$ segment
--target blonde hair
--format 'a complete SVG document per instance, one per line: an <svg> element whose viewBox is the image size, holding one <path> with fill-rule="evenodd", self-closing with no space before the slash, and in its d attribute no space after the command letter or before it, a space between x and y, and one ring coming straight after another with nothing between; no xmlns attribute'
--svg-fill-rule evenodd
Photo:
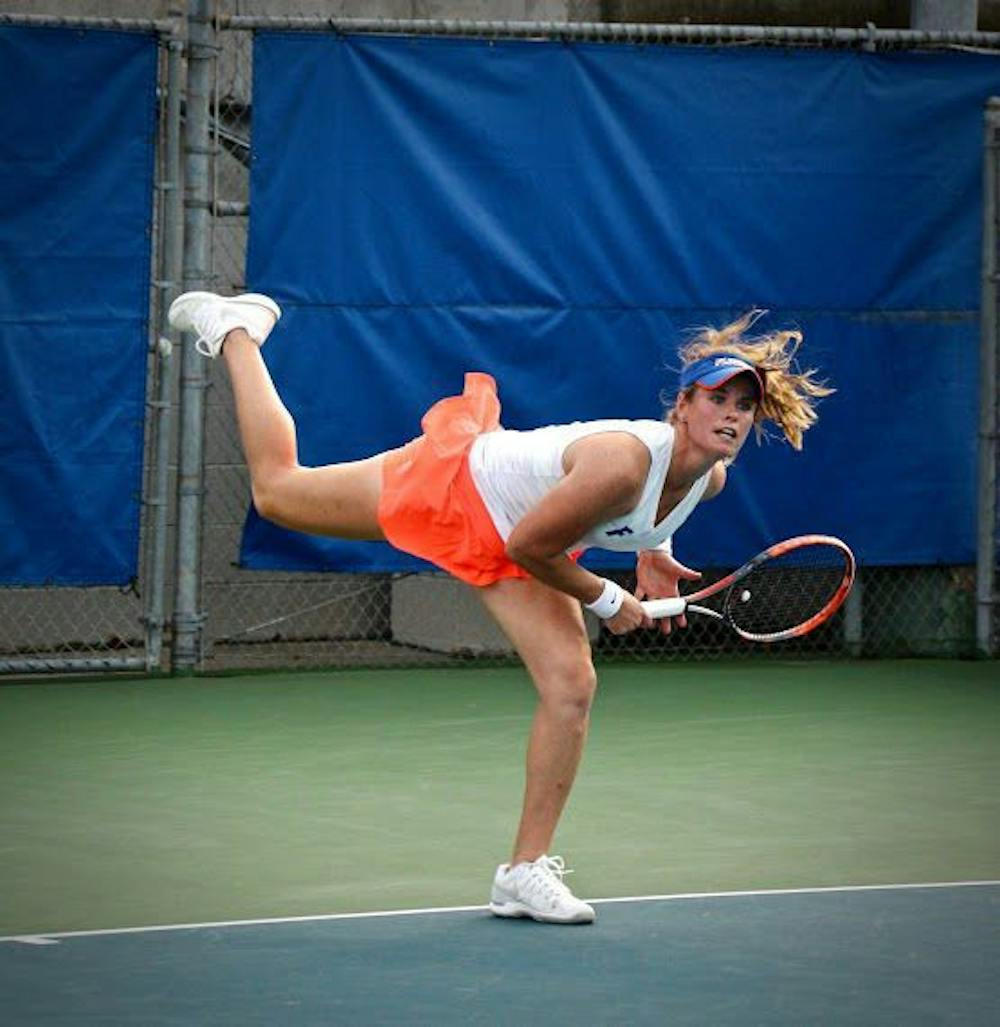
<svg viewBox="0 0 1000 1027"><path fill-rule="evenodd" d="M803 433L816 422L815 400L836 391L815 378L816 369L798 370L794 357L804 338L799 330L780 330L757 336L747 336L747 332L766 311L753 308L741 318L721 328L704 327L695 330L696 334L678 351L684 365L721 352L732 353L752 363L761 371L765 381L765 393L755 412L754 423L758 441L765 435L765 422L774 422L793 449L801 450ZM667 417L674 424L674 409Z"/></svg>

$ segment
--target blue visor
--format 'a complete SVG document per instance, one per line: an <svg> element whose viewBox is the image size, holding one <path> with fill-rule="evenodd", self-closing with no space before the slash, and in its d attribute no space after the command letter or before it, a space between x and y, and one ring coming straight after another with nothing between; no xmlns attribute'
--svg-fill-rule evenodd
<svg viewBox="0 0 1000 1027"><path fill-rule="evenodd" d="M735 354L729 353L719 353L697 360L681 369L680 386L682 390L694 384L709 389L715 389L721 386L739 374L748 373L753 375L758 385L759 395L763 396L765 391L764 376L754 364Z"/></svg>

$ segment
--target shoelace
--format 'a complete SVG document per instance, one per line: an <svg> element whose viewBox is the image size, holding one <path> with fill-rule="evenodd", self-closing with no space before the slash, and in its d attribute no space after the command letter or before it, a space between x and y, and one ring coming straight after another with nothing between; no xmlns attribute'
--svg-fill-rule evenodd
<svg viewBox="0 0 1000 1027"><path fill-rule="evenodd" d="M540 893L546 897L557 896L561 898L572 897L569 889L563 882L563 877L573 871L566 868L564 860L561 856L546 856L541 857L530 865L530 869L525 874L525 884L529 890Z"/></svg>
<svg viewBox="0 0 1000 1027"><path fill-rule="evenodd" d="M212 358L213 354L206 338L200 335L195 342L195 348L198 353L208 358Z"/></svg>
<svg viewBox="0 0 1000 1027"><path fill-rule="evenodd" d="M231 320L227 320L221 311L216 311L198 327L207 329L207 333L200 332L195 343L196 351L206 357L213 358L221 352L221 342L227 330L233 326ZM214 350L209 342L209 338L219 338L219 344Z"/></svg>

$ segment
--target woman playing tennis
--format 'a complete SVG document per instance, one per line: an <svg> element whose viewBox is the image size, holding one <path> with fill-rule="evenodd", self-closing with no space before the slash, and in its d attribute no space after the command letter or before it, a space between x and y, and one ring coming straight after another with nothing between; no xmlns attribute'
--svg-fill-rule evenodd
<svg viewBox="0 0 1000 1027"><path fill-rule="evenodd" d="M199 351L228 365L255 507L261 516L292 530L350 539L387 540L404 551L426 559L472 586L521 657L537 690L538 701L528 744L524 802L511 859L496 870L489 907L496 915L562 923L592 922L595 910L572 894L563 881L564 861L548 854L581 757L597 682L581 605L593 611L615 635L652 625L639 599L678 595L678 581L701 577L671 557L670 538L699 503L720 493L730 464L752 430L772 421L792 446L801 448L802 434L815 420L814 399L829 392L808 372L796 372L791 361L802 336L793 330L747 337L758 311L719 330L706 329L681 349L680 392L664 420L582 422L521 432L501 429L495 382L487 374L467 374L464 395L438 401L422 419L423 434L405 446L358 461L319 467L299 465L294 422L276 391L259 349L281 315L276 302L258 293L229 298L198 292L181 295L170 308L171 324L196 335ZM638 552L636 595L578 565L574 557L588 547Z"/></svg>

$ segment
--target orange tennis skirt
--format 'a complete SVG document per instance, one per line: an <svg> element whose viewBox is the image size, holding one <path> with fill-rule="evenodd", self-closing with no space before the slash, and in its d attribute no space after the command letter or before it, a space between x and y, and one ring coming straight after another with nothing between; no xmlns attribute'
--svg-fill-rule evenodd
<svg viewBox="0 0 1000 1027"><path fill-rule="evenodd" d="M427 560L465 582L481 587L505 578L528 578L530 574L506 556L505 547L471 477L468 454L479 434L500 429L500 406L494 378L486 373L466 373L463 394L436 402L421 420L423 434L401 448L387 453L383 463L382 490L378 506L378 522L387 539L398 549Z"/></svg>

